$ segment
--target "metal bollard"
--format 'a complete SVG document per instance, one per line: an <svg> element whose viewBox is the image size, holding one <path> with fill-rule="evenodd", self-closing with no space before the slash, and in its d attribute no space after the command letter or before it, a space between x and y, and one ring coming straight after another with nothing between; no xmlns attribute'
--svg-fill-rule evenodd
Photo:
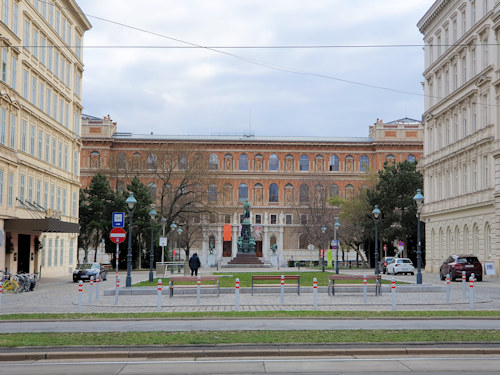
<svg viewBox="0 0 500 375"><path fill-rule="evenodd" d="M463 297L465 300L466 296L466 272L464 271L462 271L462 291Z"/></svg>
<svg viewBox="0 0 500 375"><path fill-rule="evenodd" d="M82 309L82 301L83 285L83 281L81 280L79 281L78 296L78 312L81 313Z"/></svg>
<svg viewBox="0 0 500 375"><path fill-rule="evenodd" d="M450 276L451 275L447 274L446 279L446 303L448 304L450 301Z"/></svg>
<svg viewBox="0 0 500 375"><path fill-rule="evenodd" d="M118 304L119 294L120 279L118 276L116 280L115 298L115 303L113 304L117 305Z"/></svg>
<svg viewBox="0 0 500 375"><path fill-rule="evenodd" d="M239 311L239 289L240 287L239 282L239 278L236 278L235 285L235 310L238 311Z"/></svg>
<svg viewBox="0 0 500 375"><path fill-rule="evenodd" d="M392 310L395 311L396 309L396 293L395 278L393 277L391 281L391 285L392 303Z"/></svg>
<svg viewBox="0 0 500 375"><path fill-rule="evenodd" d="M469 296L470 294L470 310L474 310L474 274L472 274L469 279L469 283L470 291Z"/></svg>
<svg viewBox="0 0 500 375"><path fill-rule="evenodd" d="M316 311L318 310L317 297L317 278L313 278L313 300L314 310Z"/></svg>
<svg viewBox="0 0 500 375"><path fill-rule="evenodd" d="M98 300L99 296L99 288L100 278L98 274L96 277L96 293L95 297L96 301Z"/></svg>
<svg viewBox="0 0 500 375"><path fill-rule="evenodd" d="M283 306L284 302L284 288L285 280L284 275L281 275L281 303Z"/></svg>
<svg viewBox="0 0 500 375"><path fill-rule="evenodd" d="M363 278L363 300L366 305L367 302L367 275L364 275Z"/></svg>
<svg viewBox="0 0 500 375"><path fill-rule="evenodd" d="M158 286L157 303L157 311L161 311L161 306L162 288L162 279L158 279Z"/></svg>
<svg viewBox="0 0 500 375"><path fill-rule="evenodd" d="M93 286L94 282L94 278L92 275L90 278L89 294L88 301L89 303L92 302Z"/></svg>
<svg viewBox="0 0 500 375"><path fill-rule="evenodd" d="M3 285L3 281L0 281L0 306L1 308L2 300L2 295Z"/></svg>
<svg viewBox="0 0 500 375"><path fill-rule="evenodd" d="M199 306L200 302L201 286L201 280L200 276L197 276L197 303Z"/></svg>

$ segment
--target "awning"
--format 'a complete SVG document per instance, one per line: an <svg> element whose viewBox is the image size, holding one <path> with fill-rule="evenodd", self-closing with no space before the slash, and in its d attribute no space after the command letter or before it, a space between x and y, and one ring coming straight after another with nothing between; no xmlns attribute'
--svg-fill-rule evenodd
<svg viewBox="0 0 500 375"><path fill-rule="evenodd" d="M9 231L25 233L39 232L68 233L79 233L79 224L77 223L66 222L58 219L50 218L43 219L6 219L4 223L4 230Z"/></svg>

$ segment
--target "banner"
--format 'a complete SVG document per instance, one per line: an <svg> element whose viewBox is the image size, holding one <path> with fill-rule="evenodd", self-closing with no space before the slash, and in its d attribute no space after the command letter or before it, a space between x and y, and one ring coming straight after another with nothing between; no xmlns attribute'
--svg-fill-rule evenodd
<svg viewBox="0 0 500 375"><path fill-rule="evenodd" d="M224 224L224 241L231 241L231 224Z"/></svg>

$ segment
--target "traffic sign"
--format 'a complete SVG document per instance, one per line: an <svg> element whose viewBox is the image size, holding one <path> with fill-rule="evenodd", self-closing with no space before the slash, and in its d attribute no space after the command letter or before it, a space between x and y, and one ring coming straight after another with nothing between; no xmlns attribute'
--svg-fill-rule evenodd
<svg viewBox="0 0 500 375"><path fill-rule="evenodd" d="M126 238L126 233L124 229L120 228L113 228L111 231L109 236L112 242L118 244L123 242Z"/></svg>
<svg viewBox="0 0 500 375"><path fill-rule="evenodd" d="M159 239L159 246L167 246L167 237L165 236L160 236Z"/></svg>
<svg viewBox="0 0 500 375"><path fill-rule="evenodd" d="M402 250L400 251L404 250L404 243L403 241L399 241L398 244L398 250Z"/></svg>
<svg viewBox="0 0 500 375"><path fill-rule="evenodd" d="M125 213L123 212L113 212L112 215L112 224L113 228L123 228L125 220L124 221L125 215Z"/></svg>

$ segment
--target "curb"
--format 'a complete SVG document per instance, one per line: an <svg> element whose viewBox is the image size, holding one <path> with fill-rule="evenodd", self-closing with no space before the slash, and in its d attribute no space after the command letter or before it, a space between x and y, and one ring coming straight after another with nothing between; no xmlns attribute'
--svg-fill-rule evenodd
<svg viewBox="0 0 500 375"><path fill-rule="evenodd" d="M500 355L500 348L468 348L446 347L424 347L420 348L402 347L379 348L368 347L362 348L328 349L301 349L279 348L257 349L225 349L221 350L207 349L179 350L156 350L150 351L140 350L134 351L126 350L72 351L45 351L0 353L0 362L15 361L54 360L67 360L71 359L88 360L111 358L120 359L150 359L199 358L244 357L326 357L384 356L391 355L403 356L418 355Z"/></svg>

